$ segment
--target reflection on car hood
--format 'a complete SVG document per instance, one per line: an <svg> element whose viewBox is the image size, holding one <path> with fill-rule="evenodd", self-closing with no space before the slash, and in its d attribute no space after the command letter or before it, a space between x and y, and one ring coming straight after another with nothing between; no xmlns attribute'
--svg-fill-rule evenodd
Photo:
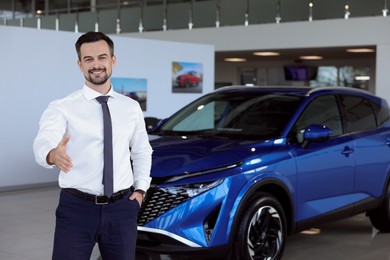
<svg viewBox="0 0 390 260"><path fill-rule="evenodd" d="M272 142L265 142L242 140L216 139L209 139L196 137L166 136L160 136L150 135L149 137L153 150L153 160L151 173L151 177L167 177L203 171L242 162L253 154L252 148L256 147L256 156L269 153L272 147Z"/></svg>

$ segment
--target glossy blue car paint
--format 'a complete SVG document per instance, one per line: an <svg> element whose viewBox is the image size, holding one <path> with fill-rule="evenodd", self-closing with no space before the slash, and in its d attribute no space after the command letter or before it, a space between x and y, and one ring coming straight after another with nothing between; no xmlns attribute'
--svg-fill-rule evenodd
<svg viewBox="0 0 390 260"><path fill-rule="evenodd" d="M180 252L212 249L222 247L234 250L238 247L235 240L242 237L240 226L253 199L263 194L273 196L283 207L281 220L285 219L286 224L279 234L290 234L317 223L374 210L386 199L386 190L389 184L390 150L390 133L389 108L385 101L366 92L342 88L311 89L307 88L261 88L233 87L217 91L191 103L162 124L151 133L151 143L154 149L152 171L153 185L139 214L139 249L160 252ZM245 121L245 127L230 126L216 127L230 121L224 115L243 108L239 106L254 106L260 102L263 106L259 117L280 105L276 119L285 118L279 130L280 122L271 116L264 122L260 120L253 125L253 120L243 120L249 113L235 117L236 121ZM359 122L364 117L356 116L354 123L345 119L341 104L346 106L358 100L356 104L375 112L376 127L349 133L344 129L363 128ZM310 115L310 109L327 103L332 102L338 105L323 114L336 112L339 117L324 116L334 128L319 124L309 124L303 129L298 128L306 113ZM229 98L238 100L240 96L247 98L236 106L228 104ZM272 122L267 130L257 131L255 126ZM243 251L241 259L253 259L249 256L252 252L249 248L249 253ZM282 256L283 245L275 253L275 260ZM195 113L205 113L197 119ZM241 253L233 252L237 259ZM314 114L313 121L321 113ZM258 132L267 134L256 136ZM206 106L211 99L212 105Z"/></svg>

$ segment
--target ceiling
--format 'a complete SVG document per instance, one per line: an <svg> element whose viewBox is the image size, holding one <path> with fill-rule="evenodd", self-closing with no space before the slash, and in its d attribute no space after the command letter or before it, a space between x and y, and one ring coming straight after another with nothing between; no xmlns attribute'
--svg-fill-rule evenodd
<svg viewBox="0 0 390 260"><path fill-rule="evenodd" d="M364 53L355 53L347 52L346 49L353 48L367 48L376 50L375 46L354 46L352 47L337 47L315 48L286 49L279 50L275 49L263 50L229 51L220 51L216 52L215 59L216 62L225 62L224 59L227 58L245 58L246 62L261 61L286 61L299 62L301 61L300 56L314 55L323 57L323 60L338 60L361 59L376 59L376 52ZM252 54L257 51L273 51L281 53L279 56L272 56L270 57L256 56Z"/></svg>

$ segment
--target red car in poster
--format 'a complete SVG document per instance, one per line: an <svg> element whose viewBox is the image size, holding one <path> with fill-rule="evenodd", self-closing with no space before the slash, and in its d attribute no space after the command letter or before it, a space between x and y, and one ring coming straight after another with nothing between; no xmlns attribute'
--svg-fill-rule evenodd
<svg viewBox="0 0 390 260"><path fill-rule="evenodd" d="M182 74L178 76L177 75L176 82L179 87L189 87L194 86L194 87L198 86L201 79L196 71L190 71L185 74Z"/></svg>

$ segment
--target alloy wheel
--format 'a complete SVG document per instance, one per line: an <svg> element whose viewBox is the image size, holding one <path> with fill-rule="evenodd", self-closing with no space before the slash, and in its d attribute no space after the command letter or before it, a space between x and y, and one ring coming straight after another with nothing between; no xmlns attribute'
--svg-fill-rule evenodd
<svg viewBox="0 0 390 260"><path fill-rule="evenodd" d="M281 250L283 238L283 228L282 221L278 212L276 209L270 206L263 206L256 211L251 220L249 224L247 236L248 253L252 259L257 259L272 260L278 253Z"/></svg>

